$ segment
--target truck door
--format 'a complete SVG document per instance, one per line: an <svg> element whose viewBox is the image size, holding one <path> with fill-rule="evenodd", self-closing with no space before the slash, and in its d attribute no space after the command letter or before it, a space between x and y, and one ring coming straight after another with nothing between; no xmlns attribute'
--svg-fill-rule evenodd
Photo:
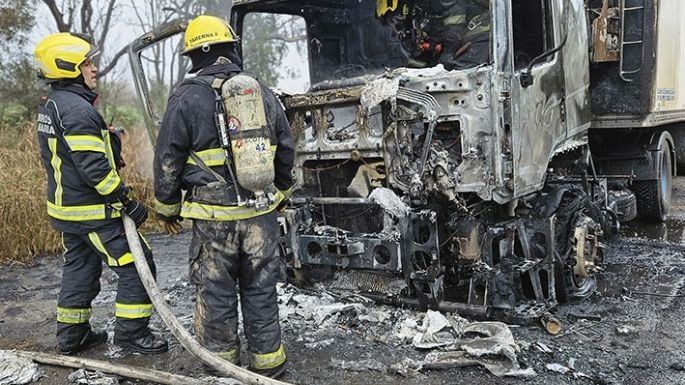
<svg viewBox="0 0 685 385"><path fill-rule="evenodd" d="M591 124L592 116L590 105L589 90L590 77L589 72L589 58L587 28L585 9L582 0L573 0L568 2L564 18L568 32L565 44L562 50L562 56L565 84L565 117L567 129L567 140L576 142L583 141L582 137L585 136Z"/></svg>
<svg viewBox="0 0 685 385"><path fill-rule="evenodd" d="M564 94L565 85L563 63L560 52L539 59L543 53L561 45L565 31L562 10L562 0L511 1L512 45L511 53L513 62L514 74L511 84L511 100L512 128L511 138L513 162L514 196L520 196L540 189L544 182L544 177L550 159L555 149L563 144L566 138L566 130ZM527 72L532 76L533 84L526 84L521 82Z"/></svg>

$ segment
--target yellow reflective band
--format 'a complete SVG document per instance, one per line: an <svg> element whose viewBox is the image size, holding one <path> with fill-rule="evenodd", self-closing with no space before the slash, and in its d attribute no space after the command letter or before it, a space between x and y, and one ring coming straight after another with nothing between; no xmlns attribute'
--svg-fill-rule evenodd
<svg viewBox="0 0 685 385"><path fill-rule="evenodd" d="M57 306L57 321L61 323L74 324L80 324L87 323L91 316L91 308L64 308Z"/></svg>
<svg viewBox="0 0 685 385"><path fill-rule="evenodd" d="M251 367L258 370L272 369L281 365L286 362L286 355L282 344L275 352L263 354L254 353L250 353Z"/></svg>
<svg viewBox="0 0 685 385"><path fill-rule="evenodd" d="M117 173L115 169L112 169L103 180L98 183L95 187L99 194L103 195L107 195L111 193L121 184L121 180Z"/></svg>
<svg viewBox="0 0 685 385"><path fill-rule="evenodd" d="M102 130L102 134L105 139L105 151L106 157L108 160L110 167L114 170L116 169L116 165L114 159L113 151L111 145L111 139L109 130Z"/></svg>
<svg viewBox="0 0 685 385"><path fill-rule="evenodd" d="M64 137L71 151L89 151L105 153L105 144L102 138L97 136L89 135L65 135Z"/></svg>
<svg viewBox="0 0 685 385"><path fill-rule="evenodd" d="M71 206L63 206L47 201L47 211L49 216L56 219L67 221L76 221L99 220L107 219L106 212L105 204ZM116 211L111 212L111 218L117 218L121 216L121 212Z"/></svg>
<svg viewBox="0 0 685 385"><path fill-rule="evenodd" d="M230 206L224 206L203 204L195 202L184 202L182 207L181 216L185 218L194 219L225 221L232 221L252 218L272 212L280 203L285 198L279 190L275 195L275 202L269 205L266 210L257 211L252 207Z"/></svg>
<svg viewBox="0 0 685 385"><path fill-rule="evenodd" d="M454 14L456 15L451 15L447 17L443 20L444 25L457 25L462 24L466 22L466 15L462 14Z"/></svg>
<svg viewBox="0 0 685 385"><path fill-rule="evenodd" d="M218 357L231 363L236 365L239 363L240 351L237 349L233 349L222 352L215 353Z"/></svg>
<svg viewBox="0 0 685 385"><path fill-rule="evenodd" d="M156 212L166 217L171 217L175 216L179 214L181 210L181 203L170 204L166 204L155 199L155 208Z"/></svg>
<svg viewBox="0 0 685 385"><path fill-rule="evenodd" d="M121 184L121 180L116 170L112 169L104 179L98 183L95 187L98 192L102 195L107 195L111 193Z"/></svg>
<svg viewBox="0 0 685 385"><path fill-rule="evenodd" d="M286 200L290 198L292 195L292 187L285 190L280 190L278 191L282 194L283 198L282 200Z"/></svg>
<svg viewBox="0 0 685 385"><path fill-rule="evenodd" d="M220 148L216 148L214 149L210 149L197 152L196 153L201 160L209 167L220 166L224 165L226 159L224 150ZM192 157L188 157L187 163L193 165L197 165L195 161Z"/></svg>
<svg viewBox="0 0 685 385"><path fill-rule="evenodd" d="M272 161L275 160L276 155L277 145L271 145L270 148L271 153Z"/></svg>
<svg viewBox="0 0 685 385"><path fill-rule="evenodd" d="M134 259L132 253L128 252L127 252L117 260L119 266L123 266L128 264L134 262Z"/></svg>
<svg viewBox="0 0 685 385"><path fill-rule="evenodd" d="M51 158L50 163L53 170L53 177L56 185L55 192L55 205L61 205L62 203L63 188L61 184L61 167L62 161L57 154L57 138L48 138L48 145L51 152Z"/></svg>
<svg viewBox="0 0 685 385"><path fill-rule="evenodd" d="M151 248L148 242L144 236L143 237L142 233L138 232L139 237L146 246L147 248L151 250Z"/></svg>
<svg viewBox="0 0 685 385"><path fill-rule="evenodd" d="M102 254L106 256L108 266L117 266L117 260L111 257L111 256L105 248L96 232L92 232L88 234L89 239L95 248Z"/></svg>
<svg viewBox="0 0 685 385"><path fill-rule="evenodd" d="M117 302L115 305L115 316L120 318L133 319L146 318L151 317L152 313L153 305L151 304L122 304Z"/></svg>

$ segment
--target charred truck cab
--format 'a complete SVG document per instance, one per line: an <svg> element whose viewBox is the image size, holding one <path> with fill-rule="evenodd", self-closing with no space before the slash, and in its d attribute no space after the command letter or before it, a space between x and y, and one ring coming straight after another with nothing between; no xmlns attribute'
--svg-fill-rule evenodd
<svg viewBox="0 0 685 385"><path fill-rule="evenodd" d="M592 89L590 66L600 66L617 91L627 83L623 59L594 64L590 57L600 49L593 46L593 31L611 37L619 28L605 10L620 2L626 14L625 1L600 1L590 10L582 0L489 1L483 0L399 2L400 16L390 21L379 16L376 0L330 0L288 1L235 0L232 10L232 25L240 35L246 15L255 11L301 16L306 23L311 85L306 93L282 96L297 144L296 171L298 183L283 217L284 256L292 279L301 283L324 282L328 287L358 291L379 301L521 321L534 319L559 302L589 295L594 289L604 246L602 239L617 228L619 221L635 217L635 195L627 188L638 182L661 185L654 176L662 167L645 165L644 159L664 149L674 147L669 135L657 136L660 142L647 152L643 145L634 163L649 171L644 177L629 164L620 172L608 171L608 154L595 166L589 149L593 122ZM182 22L143 36L130 47L139 93L146 94L139 50L181 28ZM474 14L431 10L428 3L472 3L479 10ZM437 41L434 23L450 24L446 20L462 20L444 35L461 34L451 43ZM607 142L614 133L594 135L593 140ZM672 176L675 157L664 163ZM445 58L425 49L438 46ZM598 26L596 21L602 14L606 23Z"/></svg>

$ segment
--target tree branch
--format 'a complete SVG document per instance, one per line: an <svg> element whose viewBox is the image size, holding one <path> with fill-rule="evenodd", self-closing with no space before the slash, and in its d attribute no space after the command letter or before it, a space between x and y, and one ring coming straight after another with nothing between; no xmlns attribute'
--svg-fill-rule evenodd
<svg viewBox="0 0 685 385"><path fill-rule="evenodd" d="M71 28L71 24L64 21L64 16L54 0L43 0L43 1L49 9L53 17L53 18L57 25L58 31L63 32L69 32Z"/></svg>
<svg viewBox="0 0 685 385"><path fill-rule="evenodd" d="M110 61L104 68L98 71L97 77L99 78L104 76L112 70L116 65L119 59L126 53L128 49L128 45L126 45L126 46L119 50Z"/></svg>
<svg viewBox="0 0 685 385"><path fill-rule="evenodd" d="M275 35L271 35L267 38L270 40L275 40L290 43L303 41L307 39L306 35L286 36L285 36L278 34L273 34Z"/></svg>
<svg viewBox="0 0 685 385"><path fill-rule="evenodd" d="M104 20L102 27L102 32L99 40L98 41L98 47L103 47L110 28L109 28L116 1L117 0L110 0L107 7Z"/></svg>
<svg viewBox="0 0 685 385"><path fill-rule="evenodd" d="M87 34L92 34L91 26L90 25L93 11L92 7L91 0L83 0L80 11L81 25L81 32Z"/></svg>

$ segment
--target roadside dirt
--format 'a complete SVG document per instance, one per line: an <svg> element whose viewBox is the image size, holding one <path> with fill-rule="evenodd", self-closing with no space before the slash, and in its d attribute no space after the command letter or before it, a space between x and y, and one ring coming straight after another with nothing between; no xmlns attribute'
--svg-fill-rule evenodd
<svg viewBox="0 0 685 385"><path fill-rule="evenodd" d="M535 369L537 376L522 378L499 378L478 367L429 371L402 376L389 367L408 358L419 361L428 353L416 349L402 333L401 325L421 324L424 313L374 305L357 298L345 299L346 304L354 302L355 306L341 306L341 298L329 293L303 292L292 287L282 287L280 298L284 340L289 359L289 369L284 380L298 384L520 384L685 384L685 327L682 320L685 311L685 178L677 178L674 194L675 205L670 220L664 225L631 224L623 228L620 236L610 241L598 291L585 301L559 306L554 313L564 326L560 335L551 337L538 325L510 328L522 351L517 356L522 367ZM39 257L32 266L3 266L0 270L0 349L19 349L55 353L55 309L60 277L60 257ZM197 377L204 376L201 365L170 336L157 316L153 317L153 325L172 341L170 352L157 356L142 356L128 353L111 344L116 277L108 270L102 277L102 291L94 303L93 327L110 331L110 342L105 346L82 352L81 356L167 371ZM158 280L176 314L189 330L192 324L193 290L187 279L187 248L191 235L187 232L175 237L160 235L149 236L158 268ZM35 383L45 385L67 384L71 369L42 366L44 377ZM548 364L558 364L571 370L565 374L548 369ZM144 384L121 378L119 384Z"/></svg>

